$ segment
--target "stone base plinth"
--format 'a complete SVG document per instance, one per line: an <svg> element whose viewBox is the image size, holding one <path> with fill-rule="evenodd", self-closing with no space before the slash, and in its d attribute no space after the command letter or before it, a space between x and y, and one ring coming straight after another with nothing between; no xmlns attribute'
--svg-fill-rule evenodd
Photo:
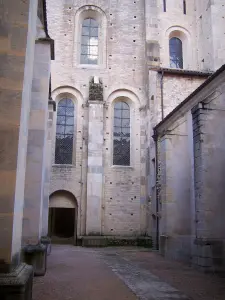
<svg viewBox="0 0 225 300"><path fill-rule="evenodd" d="M194 240L193 250L192 257L192 263L194 267L206 273L218 273L225 274L224 252L224 247L223 242L222 240L214 239L207 239L199 238Z"/></svg>
<svg viewBox="0 0 225 300"><path fill-rule="evenodd" d="M47 262L47 249L46 245L40 244L36 245L28 245L23 248L23 254L24 262L28 264L33 266L34 270L34 276L44 276L46 272Z"/></svg>
<svg viewBox="0 0 225 300"><path fill-rule="evenodd" d="M80 241L81 239L81 245L84 247L101 247L120 246L138 246L151 248L152 246L152 241L151 237L133 237L113 236L84 236L79 238Z"/></svg>
<svg viewBox="0 0 225 300"><path fill-rule="evenodd" d="M41 244L45 245L47 249L47 255L50 255L51 251L51 238L47 236L45 236L41 237L41 241L40 239Z"/></svg>
<svg viewBox="0 0 225 300"><path fill-rule="evenodd" d="M4 274L5 273L0 273L0 299L3 300L32 300L32 296L33 274L33 270L32 266L27 265L23 263L17 267L13 272Z"/></svg>

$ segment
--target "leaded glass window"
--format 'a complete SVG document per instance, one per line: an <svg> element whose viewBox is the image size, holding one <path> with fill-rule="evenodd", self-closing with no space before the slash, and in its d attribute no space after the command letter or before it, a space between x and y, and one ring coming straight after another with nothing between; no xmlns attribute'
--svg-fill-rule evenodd
<svg viewBox="0 0 225 300"><path fill-rule="evenodd" d="M183 57L182 42L179 38L175 37L172 37L169 42L170 60L170 67L173 68L178 68L183 69Z"/></svg>
<svg viewBox="0 0 225 300"><path fill-rule="evenodd" d="M74 129L74 104L72 100L67 98L63 98L65 99L60 100L58 104L57 113L56 133L55 156L55 163L58 164L72 164L73 147Z"/></svg>
<svg viewBox="0 0 225 300"><path fill-rule="evenodd" d="M122 102L119 102L115 103L114 110L114 127L113 148L113 163L114 165L118 165L129 166L130 164L130 109L129 105L125 102L120 101Z"/></svg>
<svg viewBox="0 0 225 300"><path fill-rule="evenodd" d="M98 50L99 37L98 39L99 33L99 26L97 21L91 18L88 18L83 21L82 26L81 47L81 64L98 64Z"/></svg>

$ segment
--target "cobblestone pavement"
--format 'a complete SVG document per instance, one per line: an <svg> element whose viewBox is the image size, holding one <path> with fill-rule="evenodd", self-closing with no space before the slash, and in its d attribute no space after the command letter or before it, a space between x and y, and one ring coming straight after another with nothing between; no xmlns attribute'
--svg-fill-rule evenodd
<svg viewBox="0 0 225 300"><path fill-rule="evenodd" d="M225 279L216 276L203 274L192 269L182 264L166 260L157 254L146 249L134 248L113 248L91 249L69 246L54 246L52 253L48 258L48 268L45 277L37 277L34 279L33 300L96 300L139 300L182 300L225 300Z"/></svg>

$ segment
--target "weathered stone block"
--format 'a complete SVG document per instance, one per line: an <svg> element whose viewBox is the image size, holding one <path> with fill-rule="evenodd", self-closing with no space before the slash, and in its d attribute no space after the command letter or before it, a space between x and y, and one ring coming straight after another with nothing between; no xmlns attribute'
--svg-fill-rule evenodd
<svg viewBox="0 0 225 300"><path fill-rule="evenodd" d="M47 249L46 245L42 244L37 244L39 245L28 245L23 248L23 253L24 261L28 264L33 266L34 270L34 275L37 276L41 276L45 275L46 271L47 257Z"/></svg>
<svg viewBox="0 0 225 300"><path fill-rule="evenodd" d="M47 255L50 255L51 253L51 238L47 236L42 236L40 241L41 243L42 244L46 246L47 248Z"/></svg>
<svg viewBox="0 0 225 300"><path fill-rule="evenodd" d="M0 273L0 299L3 300L32 300L32 296L33 274L33 270L32 266L27 265L23 263L23 264L19 265L13 272L4 274L5 273Z"/></svg>

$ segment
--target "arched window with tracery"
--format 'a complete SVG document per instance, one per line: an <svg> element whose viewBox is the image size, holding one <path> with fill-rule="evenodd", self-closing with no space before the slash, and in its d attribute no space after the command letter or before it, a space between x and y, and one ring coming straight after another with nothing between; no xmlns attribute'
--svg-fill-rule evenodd
<svg viewBox="0 0 225 300"><path fill-rule="evenodd" d="M129 105L125 102L123 101L119 101L121 102L116 102L114 106L114 122L113 143L113 165L118 165L129 166L130 164L130 109Z"/></svg>
<svg viewBox="0 0 225 300"><path fill-rule="evenodd" d="M72 100L68 98L64 98L59 101L57 109L57 115L56 132L55 155L55 163L58 164L72 164L73 149L74 131L74 104Z"/></svg>
<svg viewBox="0 0 225 300"><path fill-rule="evenodd" d="M178 68L183 69L183 51L182 42L179 38L175 37L174 37L170 39L169 43L170 61L170 67L173 68Z"/></svg>
<svg viewBox="0 0 225 300"><path fill-rule="evenodd" d="M99 25L97 21L95 19L91 18L87 18L85 19L84 19L82 24L81 49L81 64L98 64L99 46Z"/></svg>

